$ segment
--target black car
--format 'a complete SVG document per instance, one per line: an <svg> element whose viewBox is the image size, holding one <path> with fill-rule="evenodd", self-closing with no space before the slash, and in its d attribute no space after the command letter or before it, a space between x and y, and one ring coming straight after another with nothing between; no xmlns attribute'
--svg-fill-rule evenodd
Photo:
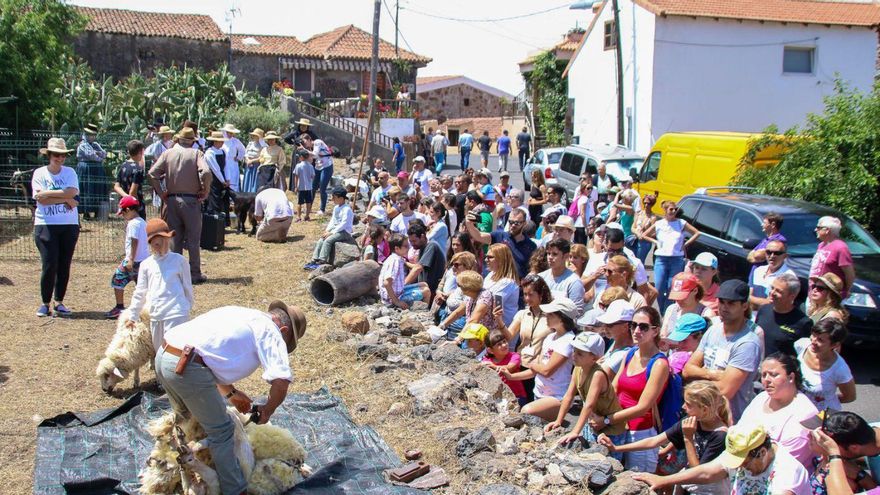
<svg viewBox="0 0 880 495"><path fill-rule="evenodd" d="M880 311L877 306L880 295L880 243L853 219L831 208L808 202L784 198L722 191L698 190L697 193L683 197L679 203L679 215L703 233L687 250L690 258L704 251L710 252L718 258L720 279L724 280L732 278L747 280L751 269L746 255L765 237L761 227L763 216L771 211L781 214L784 220L781 232L787 239L788 264L801 280L802 287L800 299L805 299L811 260L818 246L815 229L818 219L823 216L835 216L843 222L840 236L849 246L855 266L856 278L849 297L843 302L850 315L848 327L850 334L849 342L856 345L868 344L873 347L880 347Z"/></svg>

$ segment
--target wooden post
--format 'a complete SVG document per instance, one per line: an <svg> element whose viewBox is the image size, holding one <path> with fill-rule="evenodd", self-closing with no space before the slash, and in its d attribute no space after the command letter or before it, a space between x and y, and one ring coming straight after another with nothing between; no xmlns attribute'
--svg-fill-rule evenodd
<svg viewBox="0 0 880 495"><path fill-rule="evenodd" d="M359 185L370 142L372 138L372 128L375 109L375 102L377 79L378 66L379 36L379 27L381 3L382 0L375 0L374 5L373 30L372 37L372 50L370 80L369 103L369 112L365 139L360 160L360 165L356 180L355 194L353 204L356 207L360 191Z"/></svg>

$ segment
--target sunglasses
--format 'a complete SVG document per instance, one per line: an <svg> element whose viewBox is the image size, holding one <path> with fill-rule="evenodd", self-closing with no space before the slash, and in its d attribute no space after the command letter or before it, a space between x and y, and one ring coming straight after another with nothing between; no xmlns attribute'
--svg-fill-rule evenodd
<svg viewBox="0 0 880 495"><path fill-rule="evenodd" d="M642 332L645 332L653 328L658 328L655 326L651 325L648 323L639 323L631 322L630 325L632 329L637 329Z"/></svg>
<svg viewBox="0 0 880 495"><path fill-rule="evenodd" d="M814 285L811 290L815 290L821 292L825 292L829 291L829 288L825 286L819 285Z"/></svg>
<svg viewBox="0 0 880 495"><path fill-rule="evenodd" d="M769 256L780 256L786 254L786 251L785 251L765 250L766 255Z"/></svg>
<svg viewBox="0 0 880 495"><path fill-rule="evenodd" d="M677 207L671 207L666 210L669 212L676 212L680 209Z"/></svg>
<svg viewBox="0 0 880 495"><path fill-rule="evenodd" d="M487 260L494 260L495 258L495 256L491 255L486 255L485 258Z"/></svg>
<svg viewBox="0 0 880 495"><path fill-rule="evenodd" d="M457 262L453 262L451 265L452 267L457 268L461 267L462 265L462 263Z"/></svg>
<svg viewBox="0 0 880 495"><path fill-rule="evenodd" d="M508 223L512 226L517 226L522 225L526 222L522 221L519 221L511 220Z"/></svg>

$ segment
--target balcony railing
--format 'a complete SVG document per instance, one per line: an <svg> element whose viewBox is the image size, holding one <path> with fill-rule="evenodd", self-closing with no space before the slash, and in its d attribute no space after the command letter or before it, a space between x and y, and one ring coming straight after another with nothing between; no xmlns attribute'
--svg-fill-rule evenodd
<svg viewBox="0 0 880 495"><path fill-rule="evenodd" d="M394 99L377 99L376 115L380 118L419 118L419 105L417 101L412 100L398 101ZM325 106L343 117L354 118L367 118L369 109L368 97L352 97L350 98L325 98Z"/></svg>
<svg viewBox="0 0 880 495"><path fill-rule="evenodd" d="M363 138L367 135L367 127L349 119L356 117L347 117L328 104L322 108L314 106L299 99L293 99L300 113L332 125L358 137ZM392 149L393 145L393 140L390 136L373 131L371 141L385 148Z"/></svg>

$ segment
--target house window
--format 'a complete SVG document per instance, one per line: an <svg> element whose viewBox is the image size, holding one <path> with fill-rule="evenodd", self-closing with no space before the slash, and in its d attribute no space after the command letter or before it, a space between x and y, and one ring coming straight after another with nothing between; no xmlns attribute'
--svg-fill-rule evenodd
<svg viewBox="0 0 880 495"><path fill-rule="evenodd" d="M811 74L815 71L813 70L815 53L815 48L807 47L784 47L783 64L783 73L806 74Z"/></svg>
<svg viewBox="0 0 880 495"><path fill-rule="evenodd" d="M311 70L296 70L294 73L294 87L295 91L304 92L308 92L312 91L311 80Z"/></svg>
<svg viewBox="0 0 880 495"><path fill-rule="evenodd" d="M463 105L467 107L470 106L470 99L468 98L464 98L463 103Z"/></svg>
<svg viewBox="0 0 880 495"><path fill-rule="evenodd" d="M604 23L604 31L603 44L604 50L611 50L617 47L617 35L613 20L609 20Z"/></svg>

